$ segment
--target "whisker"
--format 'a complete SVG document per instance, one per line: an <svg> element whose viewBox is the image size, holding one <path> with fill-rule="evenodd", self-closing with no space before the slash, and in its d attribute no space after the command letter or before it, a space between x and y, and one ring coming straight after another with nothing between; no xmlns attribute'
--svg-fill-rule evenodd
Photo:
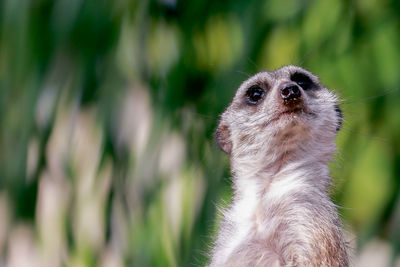
<svg viewBox="0 0 400 267"><path fill-rule="evenodd" d="M247 56L246 59L248 62L252 64L255 69L255 70L259 70L260 68L258 66L251 58Z"/></svg>
<svg viewBox="0 0 400 267"><path fill-rule="evenodd" d="M390 94L393 94L399 92L399 89L397 88L395 89L389 90L381 94L367 97L359 99L349 100L345 100L340 102L340 104L349 104L354 103L367 101L375 99L386 96Z"/></svg>
<svg viewBox="0 0 400 267"><path fill-rule="evenodd" d="M372 139L380 141L387 143L389 143L389 139L376 136L371 136L367 134L359 132L360 131L356 131L343 127L342 128L342 129L353 134L355 134L359 136L370 137Z"/></svg>
<svg viewBox="0 0 400 267"><path fill-rule="evenodd" d="M235 70L234 72L244 75L248 78L252 76L252 75L248 73L243 71Z"/></svg>

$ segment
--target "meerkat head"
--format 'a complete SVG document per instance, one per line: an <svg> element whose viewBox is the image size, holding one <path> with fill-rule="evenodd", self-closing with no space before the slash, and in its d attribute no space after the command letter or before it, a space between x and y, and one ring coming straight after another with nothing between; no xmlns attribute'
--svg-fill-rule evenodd
<svg viewBox="0 0 400 267"><path fill-rule="evenodd" d="M317 157L320 153L331 152L335 151L334 139L342 123L342 113L337 103L338 97L321 84L316 76L300 67L292 66L286 66L271 72L261 72L244 81L237 91L232 102L222 115L215 134L216 141L221 149L228 154L238 157L249 155L272 154L277 155L281 152L285 155L298 152L313 153Z"/></svg>

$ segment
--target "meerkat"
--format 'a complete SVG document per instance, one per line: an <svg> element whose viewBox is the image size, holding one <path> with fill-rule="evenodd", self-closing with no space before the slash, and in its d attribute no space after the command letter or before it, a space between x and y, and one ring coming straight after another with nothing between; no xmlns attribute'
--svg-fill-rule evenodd
<svg viewBox="0 0 400 267"><path fill-rule="evenodd" d="M341 222L335 204L330 200L329 191L331 180L328 164L336 150L335 138L342 123L342 113L338 103L338 97L322 85L317 77L305 69L295 66L286 66L271 72L266 71L258 73L242 83L236 93L232 102L221 116L215 135L216 141L220 148L230 156L234 193L231 205L223 211L219 231L212 252L210 266L342 266L349 266L349 260Z"/></svg>

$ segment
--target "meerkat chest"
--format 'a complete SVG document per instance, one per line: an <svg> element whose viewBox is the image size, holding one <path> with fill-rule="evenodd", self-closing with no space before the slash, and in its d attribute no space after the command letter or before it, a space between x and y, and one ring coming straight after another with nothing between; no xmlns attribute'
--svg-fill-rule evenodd
<svg viewBox="0 0 400 267"><path fill-rule="evenodd" d="M259 209L259 204L260 202L259 197L254 188L251 182L248 182L246 186L246 190L243 190L241 195L233 202L231 207L227 214L226 213L226 218L232 227L229 236L229 242L224 243L227 245L226 250L226 254L228 255L237 248L241 244L247 241L257 228L257 212Z"/></svg>

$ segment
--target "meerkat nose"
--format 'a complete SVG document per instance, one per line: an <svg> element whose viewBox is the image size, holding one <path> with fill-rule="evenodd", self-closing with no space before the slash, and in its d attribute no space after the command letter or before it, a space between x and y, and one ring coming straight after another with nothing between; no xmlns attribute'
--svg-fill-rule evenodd
<svg viewBox="0 0 400 267"><path fill-rule="evenodd" d="M301 92L299 88L296 84L291 83L286 85L280 90L280 94L283 100L285 101L294 100L301 97Z"/></svg>

